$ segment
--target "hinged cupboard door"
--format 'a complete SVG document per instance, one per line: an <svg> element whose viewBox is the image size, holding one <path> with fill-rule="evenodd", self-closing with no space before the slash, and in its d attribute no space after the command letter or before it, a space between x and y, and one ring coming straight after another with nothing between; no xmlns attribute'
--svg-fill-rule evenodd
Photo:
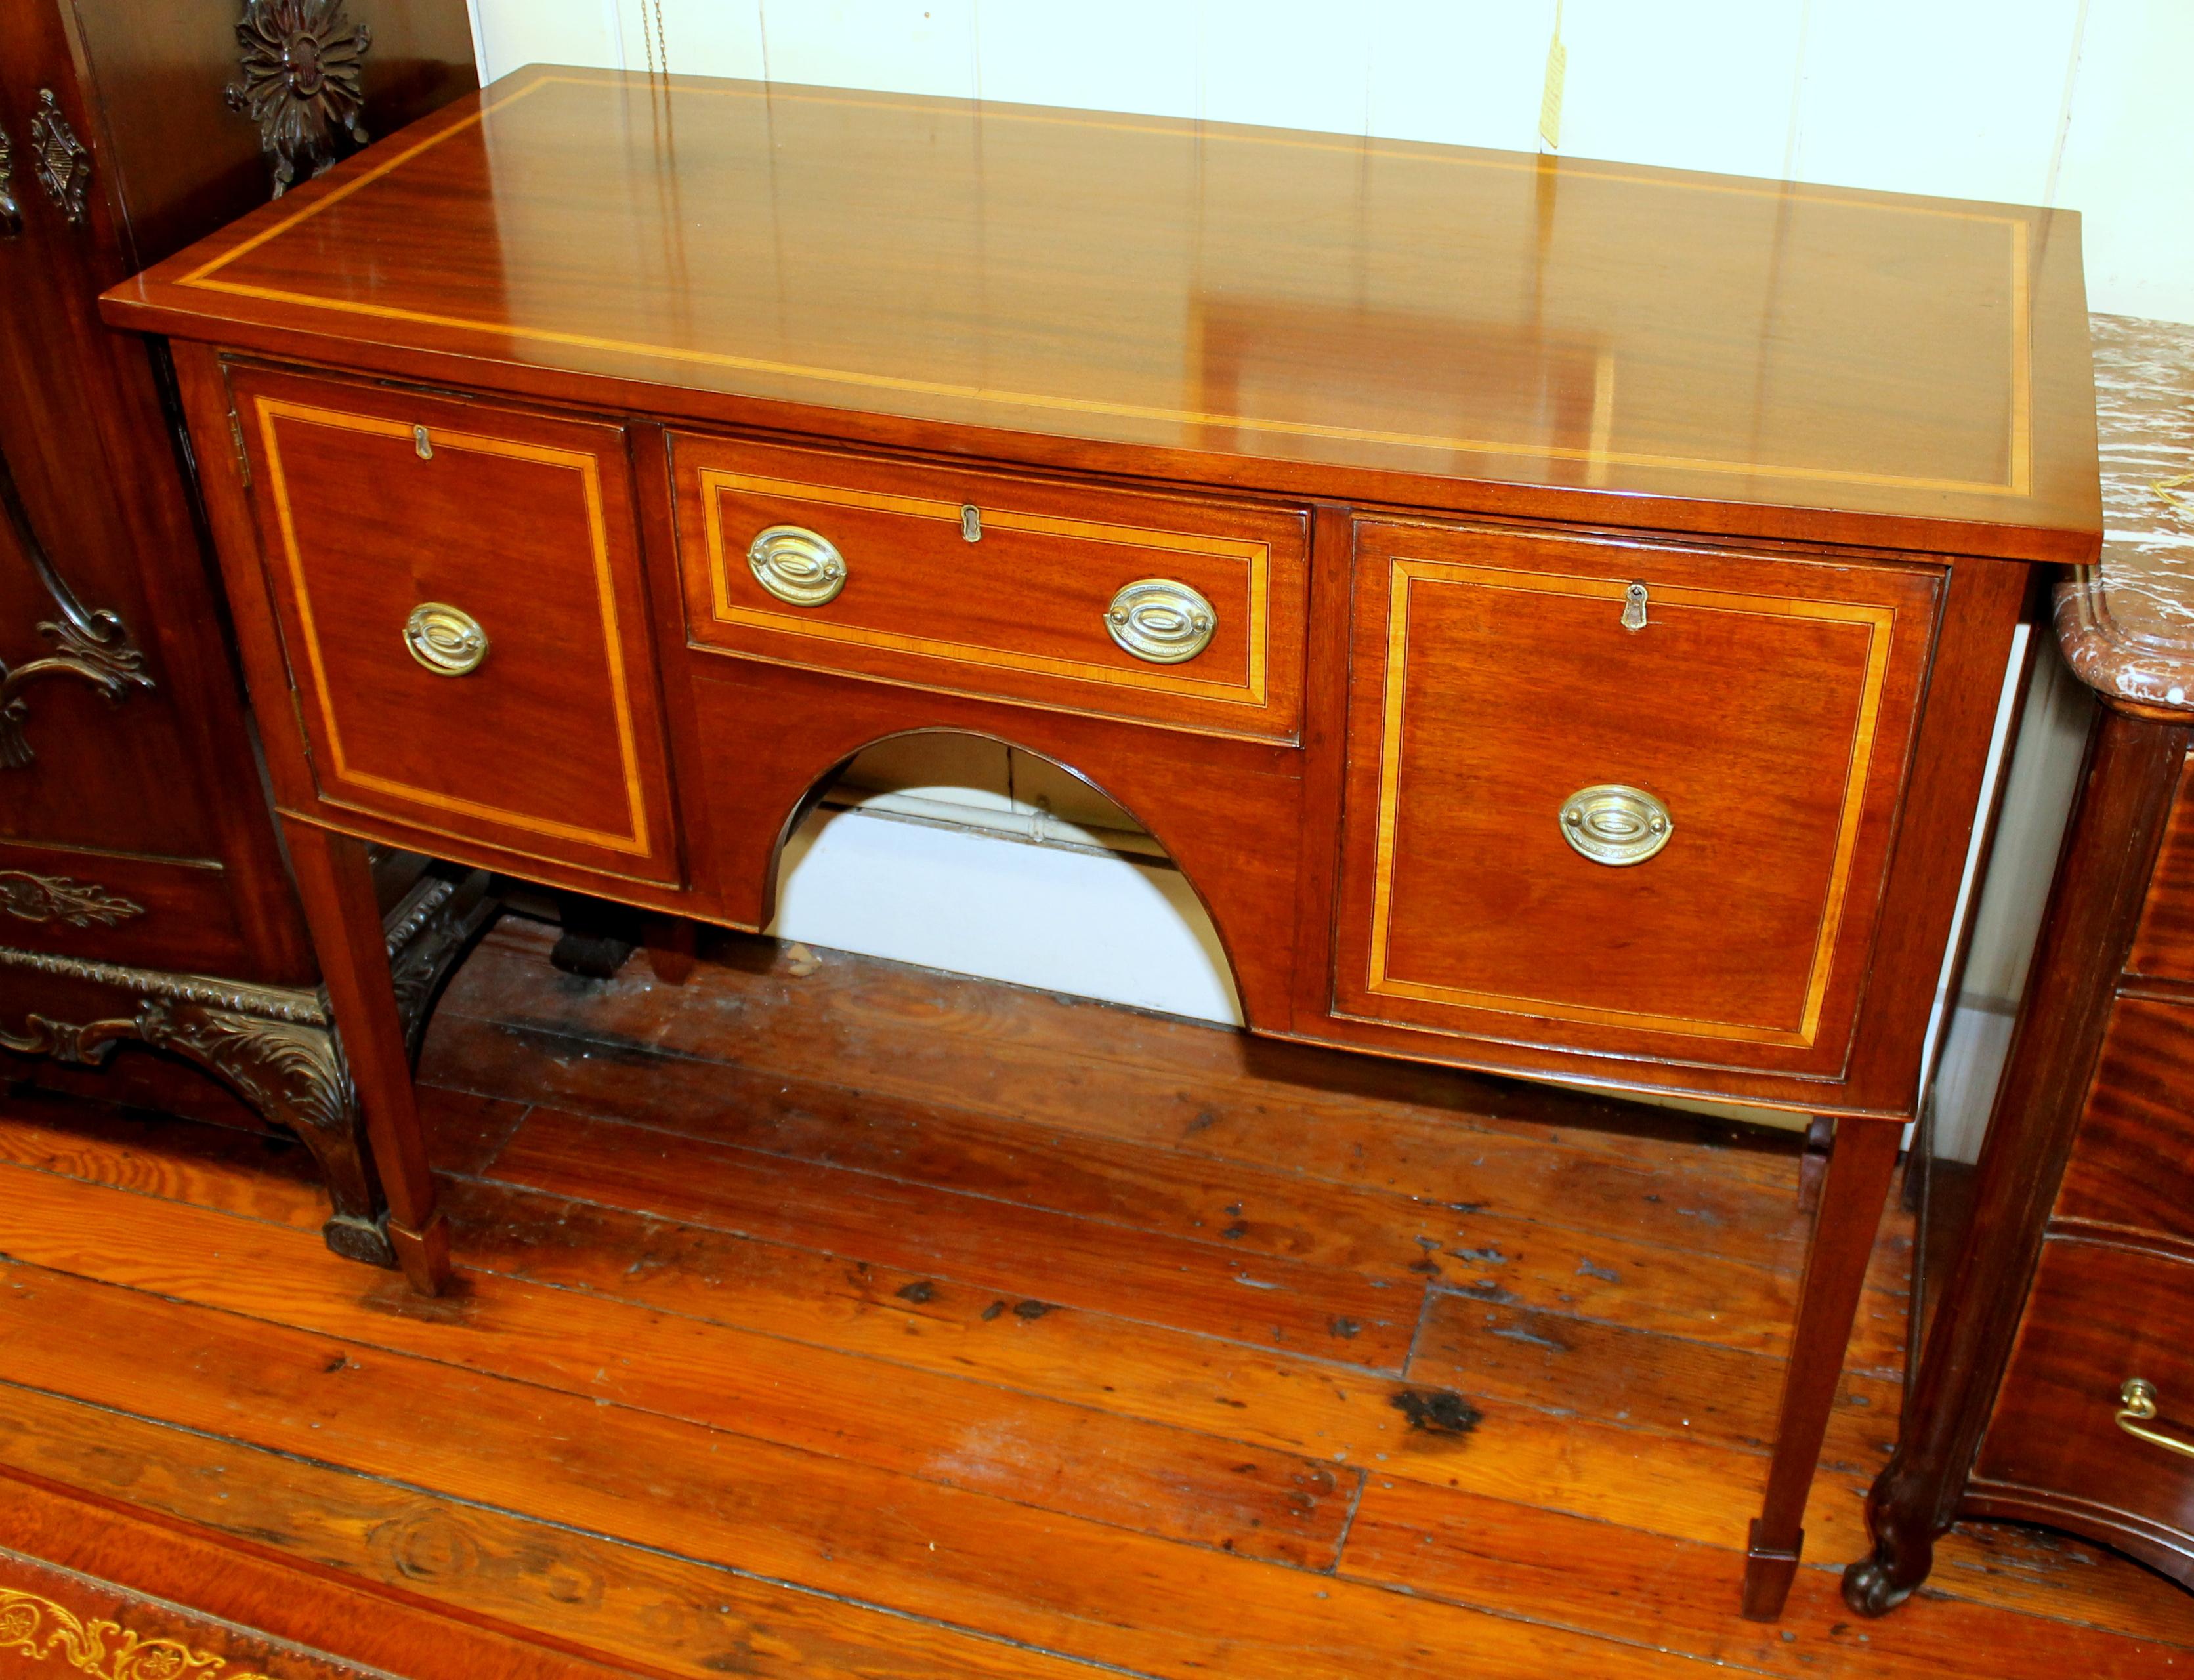
<svg viewBox="0 0 2194 1680"><path fill-rule="evenodd" d="M1335 1000L1339 1014L1450 1035L1703 1065L1838 1077L1851 1044L1941 590L1935 569L1755 556L1610 540L1363 521L1357 527L1347 827Z"/></svg>

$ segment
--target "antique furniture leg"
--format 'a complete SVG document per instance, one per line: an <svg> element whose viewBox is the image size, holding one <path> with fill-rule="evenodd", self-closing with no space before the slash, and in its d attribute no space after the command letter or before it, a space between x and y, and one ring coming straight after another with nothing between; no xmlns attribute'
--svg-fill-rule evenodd
<svg viewBox="0 0 2194 1680"><path fill-rule="evenodd" d="M559 901L563 932L550 952L550 962L560 971L583 978L606 980L615 978L643 941L640 915L628 907L574 892L560 892L554 895Z"/></svg>
<svg viewBox="0 0 2194 1680"><path fill-rule="evenodd" d="M1835 1135L1835 1121L1829 1117L1814 1116L1808 1127L1801 1158L1797 1200L1801 1211L1808 1214L1817 1213Z"/></svg>
<svg viewBox="0 0 2194 1680"><path fill-rule="evenodd" d="M683 986L691 977L698 961L699 926L686 919L666 916L650 916L643 922L643 944L655 979L661 984Z"/></svg>
<svg viewBox="0 0 2194 1680"><path fill-rule="evenodd" d="M2186 730L2110 708L2103 711L2031 966L2032 993L2023 1005L1979 1169L1968 1236L1950 1269L1905 1410L1898 1448L1870 1489L1866 1508L1874 1551L1846 1569L1843 1597L1860 1614L1880 1616L1904 1601L1931 1572L1935 1540L1953 1522L2010 1352L2042 1241L2046 1218L2071 1144L2102 1041L2114 985L2139 915L2188 737Z"/></svg>
<svg viewBox="0 0 2194 1680"><path fill-rule="evenodd" d="M1818 1207L1801 1286L1763 1510L1750 1527L1743 1611L1749 1619L1771 1621L1779 1615L1795 1573L1802 1545L1805 1507L1841 1373L1843 1357L1897 1156L1901 1126L1894 1121L1847 1118L1838 1122Z"/></svg>
<svg viewBox="0 0 2194 1680"><path fill-rule="evenodd" d="M435 1201L400 1017L365 843L286 817L284 823L307 919L321 961L330 1010L340 1028L388 1209L386 1229L397 1260L416 1291L438 1294L449 1272L447 1232Z"/></svg>
<svg viewBox="0 0 2194 1680"><path fill-rule="evenodd" d="M382 1224L382 1202L365 1144L356 1093L319 989L271 986L0 947L0 970L38 974L78 989L97 988L110 993L89 1020L64 1021L46 1012L30 1012L19 1033L0 1023L0 1048L79 1066L101 1067L123 1043L136 1042L181 1057L231 1087L265 1120L295 1134L313 1154L330 1195L332 1210L323 1233L333 1253L371 1264L397 1264ZM496 910L484 873L473 872L461 879L430 873L412 884L388 914L384 932L410 1055L416 1058L431 1000L445 973ZM26 916L26 876L0 883L0 905Z"/></svg>
<svg viewBox="0 0 2194 1680"><path fill-rule="evenodd" d="M37 1012L28 1014L20 1034L0 1024L0 1048L79 1066L99 1067L123 1043L135 1041L183 1057L231 1087L264 1118L293 1132L313 1153L329 1191L332 1213L323 1230L331 1251L369 1264L392 1264L394 1258L380 1225L380 1205L370 1164L361 1151L353 1091L323 1002L317 993L78 960L40 952L0 949L0 968L46 974L56 980L110 989L123 1012L83 1023L63 1022Z"/></svg>

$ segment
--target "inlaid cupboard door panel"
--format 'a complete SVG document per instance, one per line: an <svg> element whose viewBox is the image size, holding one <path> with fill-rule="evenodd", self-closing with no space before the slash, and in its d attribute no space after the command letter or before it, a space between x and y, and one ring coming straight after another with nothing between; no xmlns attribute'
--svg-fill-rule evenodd
<svg viewBox="0 0 2194 1680"><path fill-rule="evenodd" d="M676 857L623 431L612 425L569 421L388 389L241 369L231 379L267 566L320 797L325 803L534 857L652 881L675 878Z"/></svg>
<svg viewBox="0 0 2194 1680"><path fill-rule="evenodd" d="M1942 580L1935 569L1752 555L1558 535L1363 521L1357 525L1347 827L1334 1001L1339 1014L1439 1033L1693 1064L1839 1077L1862 995Z"/></svg>

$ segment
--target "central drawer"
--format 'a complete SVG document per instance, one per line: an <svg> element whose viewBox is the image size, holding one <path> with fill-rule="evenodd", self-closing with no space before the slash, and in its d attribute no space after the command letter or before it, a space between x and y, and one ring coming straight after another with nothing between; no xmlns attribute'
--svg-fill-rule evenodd
<svg viewBox="0 0 2194 1680"><path fill-rule="evenodd" d="M956 692L1219 733L1293 741L1301 731L1307 520L1301 511L688 434L671 438L689 632L696 645L785 663Z"/></svg>

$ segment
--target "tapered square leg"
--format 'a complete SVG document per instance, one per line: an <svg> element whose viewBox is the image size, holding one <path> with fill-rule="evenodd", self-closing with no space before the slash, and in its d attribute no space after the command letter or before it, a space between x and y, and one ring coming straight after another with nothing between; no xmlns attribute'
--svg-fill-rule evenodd
<svg viewBox="0 0 2194 1680"><path fill-rule="evenodd" d="M1749 1527L1743 1590L1743 1614L1749 1620L1772 1621L1779 1617L1795 1576L1803 1545L1803 1529L1798 1530L1787 1550L1764 1545L1761 1540L1761 1519L1754 1518Z"/></svg>
<svg viewBox="0 0 2194 1680"><path fill-rule="evenodd" d="M1762 1510L1749 1533L1743 1614L1754 1620L1773 1620L1780 1615L1802 1551L1804 1512L1841 1374L1843 1360L1897 1156L1901 1126L1895 1121L1846 1117L1837 1121L1818 1198L1782 1394L1775 1444Z"/></svg>
<svg viewBox="0 0 2194 1680"><path fill-rule="evenodd" d="M284 834L335 1024L359 1100L376 1172L388 1207L387 1234L399 1264L416 1290L437 1294L449 1276L448 1241L438 1209L368 853L365 842L285 817Z"/></svg>

